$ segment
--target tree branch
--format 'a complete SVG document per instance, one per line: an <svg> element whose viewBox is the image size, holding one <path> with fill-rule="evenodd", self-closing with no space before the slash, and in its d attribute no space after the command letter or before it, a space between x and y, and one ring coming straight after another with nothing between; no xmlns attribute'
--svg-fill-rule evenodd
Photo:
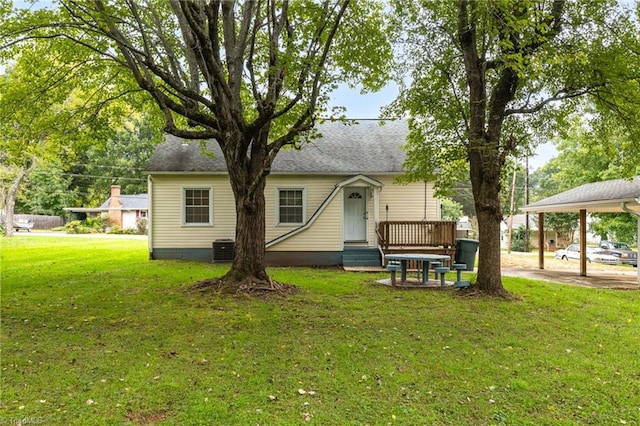
<svg viewBox="0 0 640 426"><path fill-rule="evenodd" d="M535 105L531 107L514 108L510 109L506 109L504 115L506 116L518 114L527 114L539 112L541 110L547 105L555 101L559 101L569 99L576 98L595 91L595 88L584 88L584 89L572 92L562 91L557 92L552 96L541 101Z"/></svg>

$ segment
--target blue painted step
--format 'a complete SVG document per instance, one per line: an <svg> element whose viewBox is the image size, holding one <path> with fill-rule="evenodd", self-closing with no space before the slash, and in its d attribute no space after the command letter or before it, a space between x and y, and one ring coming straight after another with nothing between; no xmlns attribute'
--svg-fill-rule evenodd
<svg viewBox="0 0 640 426"><path fill-rule="evenodd" d="M361 247L346 247L343 251L343 266L381 266L381 258L379 250L377 248Z"/></svg>

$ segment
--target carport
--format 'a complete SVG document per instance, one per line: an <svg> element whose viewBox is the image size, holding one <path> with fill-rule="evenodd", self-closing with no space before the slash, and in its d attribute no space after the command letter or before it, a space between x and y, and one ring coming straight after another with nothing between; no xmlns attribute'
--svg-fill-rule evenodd
<svg viewBox="0 0 640 426"><path fill-rule="evenodd" d="M538 259L539 269L544 269L544 213L579 213L580 265L580 275L587 277L586 244L586 237L587 225L586 221L587 213L599 213L603 212L616 213L626 212L636 215L638 219L638 235L640 235L640 175L630 179L618 179L586 184L527 205L520 210L525 212L538 214L538 228L539 257ZM638 267L637 281L640 285L640 267Z"/></svg>

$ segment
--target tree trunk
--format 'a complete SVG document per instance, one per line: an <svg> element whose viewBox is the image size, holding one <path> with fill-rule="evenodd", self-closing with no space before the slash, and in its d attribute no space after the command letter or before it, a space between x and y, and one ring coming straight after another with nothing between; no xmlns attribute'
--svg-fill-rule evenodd
<svg viewBox="0 0 640 426"><path fill-rule="evenodd" d="M244 191L235 194L236 212L236 226L234 258L231 270L221 279L225 282L225 287L234 292L240 290L239 286L261 284L272 285L265 269L265 203L264 188L266 184L266 178L262 178L252 197Z"/></svg>
<svg viewBox="0 0 640 426"><path fill-rule="evenodd" d="M210 284L218 291L231 294L270 291L289 294L295 287L277 283L271 280L266 271L265 250L266 235L265 230L265 187L270 166L267 149L268 125L263 129L243 139L239 132L228 132L229 138L225 142L223 150L228 168L230 182L234 195L236 210L236 224L234 258L231 269L222 278L204 281L199 286ZM252 155L236 155L237 150L243 151L241 147L247 147Z"/></svg>
<svg viewBox="0 0 640 426"><path fill-rule="evenodd" d="M5 210L5 228L4 237L12 237L14 229L13 226L13 221L15 204L17 197L18 190L24 179L35 167L35 162L33 162L31 166L27 168L21 167L19 168L16 176L13 180L6 194L4 210Z"/></svg>
<svg viewBox="0 0 640 426"><path fill-rule="evenodd" d="M505 290L502 284L501 272L500 219L496 214L495 207L499 207L499 202L497 202L498 206L491 206L481 203L476 203L476 209L478 221L479 233L479 244L478 261L477 290L490 295L505 296L508 294ZM483 184L485 192L497 193L493 196L498 197L497 191L489 185Z"/></svg>
<svg viewBox="0 0 640 426"><path fill-rule="evenodd" d="M478 273L475 288L478 292L494 296L509 297L509 293L502 286L501 269L500 225L502 218L500 197L502 160L499 154L498 143L491 141L480 125L474 136L469 139L469 154L470 174L479 230L478 238L479 242L478 255Z"/></svg>

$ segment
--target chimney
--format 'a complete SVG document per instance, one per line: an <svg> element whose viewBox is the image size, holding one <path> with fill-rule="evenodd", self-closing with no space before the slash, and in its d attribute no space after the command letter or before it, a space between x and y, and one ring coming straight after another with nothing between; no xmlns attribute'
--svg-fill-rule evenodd
<svg viewBox="0 0 640 426"><path fill-rule="evenodd" d="M117 185L111 185L111 196L109 202L108 211L108 215L110 223L122 227L122 209L121 211L122 203L120 197L121 186Z"/></svg>

